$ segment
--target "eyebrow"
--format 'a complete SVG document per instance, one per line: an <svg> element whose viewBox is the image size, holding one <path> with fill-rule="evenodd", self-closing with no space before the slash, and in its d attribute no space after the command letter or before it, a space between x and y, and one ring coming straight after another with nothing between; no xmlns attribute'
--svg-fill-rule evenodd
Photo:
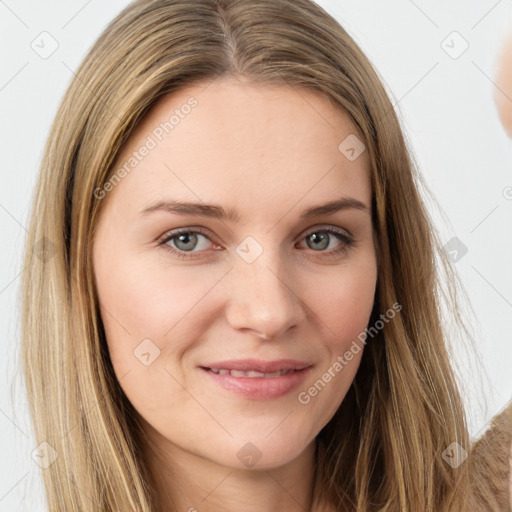
<svg viewBox="0 0 512 512"><path fill-rule="evenodd" d="M221 205L188 202L184 202L173 200L167 200L163 201L159 201L143 209L140 213L143 215L156 211L165 211L181 215L186 215L201 216L234 222L239 222L240 216L236 209L231 208L226 211ZM301 212L300 219L307 219L323 215L333 214L339 211L353 209L369 212L367 205L357 199L350 197L341 197L341 198L328 202L324 204L311 207Z"/></svg>

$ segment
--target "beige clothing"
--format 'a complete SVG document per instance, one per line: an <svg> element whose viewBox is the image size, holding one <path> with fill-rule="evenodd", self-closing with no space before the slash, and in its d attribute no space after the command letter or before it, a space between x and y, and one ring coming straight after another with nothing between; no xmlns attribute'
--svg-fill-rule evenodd
<svg viewBox="0 0 512 512"><path fill-rule="evenodd" d="M477 509L473 512L512 512L512 403L505 410L493 419L490 427L472 447L468 460L471 466L477 503Z"/></svg>

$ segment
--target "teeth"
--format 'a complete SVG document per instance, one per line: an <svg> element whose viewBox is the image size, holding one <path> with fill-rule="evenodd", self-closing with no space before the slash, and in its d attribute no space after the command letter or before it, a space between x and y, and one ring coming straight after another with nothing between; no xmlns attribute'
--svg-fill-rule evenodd
<svg viewBox="0 0 512 512"><path fill-rule="evenodd" d="M217 369L209 369L213 372L220 375L225 375L229 374L236 377L266 378L273 378L285 375L293 371L294 370L286 370L269 373L265 373L256 371L241 371L237 370Z"/></svg>
<svg viewBox="0 0 512 512"><path fill-rule="evenodd" d="M261 372L251 371L245 371L231 370L230 373L232 376L239 377L265 377L265 374Z"/></svg>

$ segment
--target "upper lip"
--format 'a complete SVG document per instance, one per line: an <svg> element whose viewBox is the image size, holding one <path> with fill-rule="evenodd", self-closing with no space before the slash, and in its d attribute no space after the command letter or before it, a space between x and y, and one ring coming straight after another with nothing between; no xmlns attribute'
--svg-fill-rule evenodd
<svg viewBox="0 0 512 512"><path fill-rule="evenodd" d="M313 365L309 362L290 359L283 359L271 361L267 361L258 359L241 359L239 360L232 360L213 363L202 366L203 368L216 369L222 369L244 371L256 371L264 373L269 373L290 370L300 370Z"/></svg>

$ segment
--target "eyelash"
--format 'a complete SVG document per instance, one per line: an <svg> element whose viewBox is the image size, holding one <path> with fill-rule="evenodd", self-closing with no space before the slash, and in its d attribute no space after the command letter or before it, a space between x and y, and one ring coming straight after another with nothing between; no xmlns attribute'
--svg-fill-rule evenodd
<svg viewBox="0 0 512 512"><path fill-rule="evenodd" d="M191 255L201 251L183 251L170 246L168 242L177 237L183 234L201 234L209 240L208 234L204 229L200 228L188 229L190 228L179 228L163 235L159 240L159 245L171 253L183 259L196 259L201 256L193 256ZM355 239L348 235L331 227L326 227L324 228L318 228L307 233L301 240L317 233L328 233L338 238L343 244L335 250L331 250L330 252L318 251L321 257L338 257L349 252L350 249L356 246L356 242Z"/></svg>

